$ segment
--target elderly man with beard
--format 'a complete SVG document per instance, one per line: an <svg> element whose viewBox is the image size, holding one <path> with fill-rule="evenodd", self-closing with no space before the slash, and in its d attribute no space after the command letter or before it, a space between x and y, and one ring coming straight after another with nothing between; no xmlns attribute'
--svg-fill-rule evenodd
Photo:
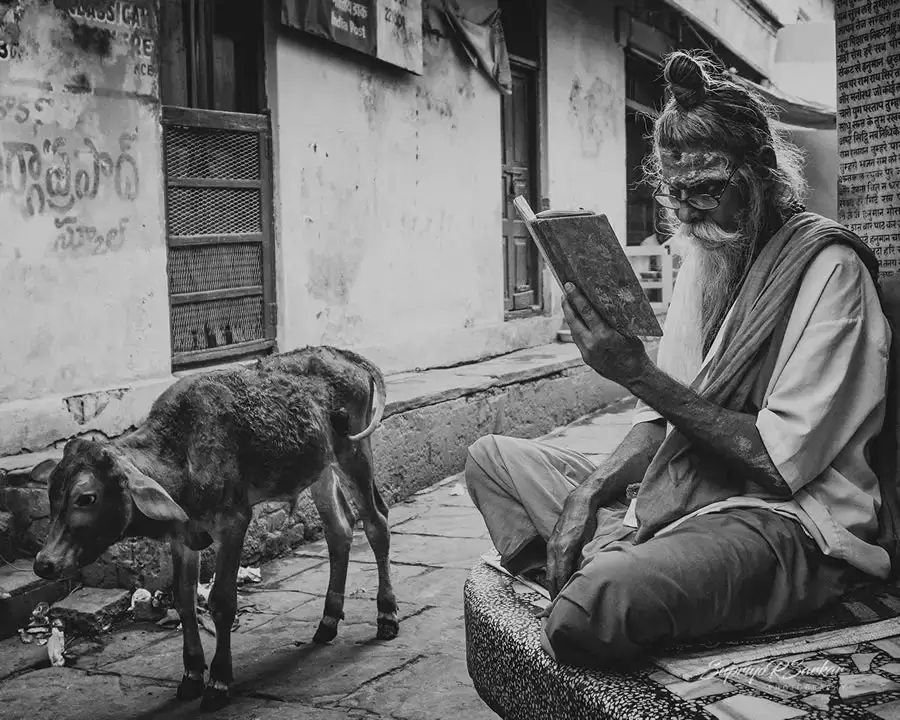
<svg viewBox="0 0 900 720"><path fill-rule="evenodd" d="M701 55L677 52L667 58L664 73L670 95L653 129L654 150L646 165L660 205L667 208L683 261L655 364L648 359L640 340L623 336L607 326L576 288L568 288L563 310L585 362L599 374L627 388L639 400L632 428L621 444L598 468L580 454L539 442L489 435L470 446L465 473L467 486L506 568L515 573L544 573L554 600L543 617L543 646L558 662L600 666L637 659L653 648L718 634L769 630L826 606L859 580L888 577L896 563L897 500L894 477L875 462L889 395L888 371L892 332L881 305L875 258L865 245L845 227L802 209L801 153L774 132L772 109Z"/></svg>

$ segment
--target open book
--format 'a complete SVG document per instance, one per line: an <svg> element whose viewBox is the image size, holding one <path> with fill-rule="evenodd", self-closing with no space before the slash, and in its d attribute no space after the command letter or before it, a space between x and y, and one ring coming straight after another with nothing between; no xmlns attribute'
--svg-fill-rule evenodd
<svg viewBox="0 0 900 720"><path fill-rule="evenodd" d="M535 215L524 197L518 195L513 202L528 230L561 287L567 282L573 283L608 324L623 335L661 337L662 329L633 269L606 216L583 210L575 211L546 211Z"/></svg>

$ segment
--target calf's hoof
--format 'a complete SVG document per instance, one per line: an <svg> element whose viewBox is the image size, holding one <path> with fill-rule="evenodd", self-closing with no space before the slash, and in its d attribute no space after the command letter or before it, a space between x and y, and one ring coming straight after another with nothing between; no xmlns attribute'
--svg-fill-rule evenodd
<svg viewBox="0 0 900 720"><path fill-rule="evenodd" d="M203 675L193 677L189 675L185 674L177 690L176 696L179 701L193 701L203 694L205 685Z"/></svg>
<svg viewBox="0 0 900 720"><path fill-rule="evenodd" d="M229 692L227 684L216 681L210 683L205 690L200 705L201 712L213 712L223 708L229 704L230 700Z"/></svg>
<svg viewBox="0 0 900 720"><path fill-rule="evenodd" d="M399 632L399 621L395 613L382 615L380 613L377 622L377 639L384 640L392 640L396 638Z"/></svg>
<svg viewBox="0 0 900 720"><path fill-rule="evenodd" d="M338 628L338 620L333 618L325 617L320 623L312 641L316 644L325 644L331 641L337 636Z"/></svg>

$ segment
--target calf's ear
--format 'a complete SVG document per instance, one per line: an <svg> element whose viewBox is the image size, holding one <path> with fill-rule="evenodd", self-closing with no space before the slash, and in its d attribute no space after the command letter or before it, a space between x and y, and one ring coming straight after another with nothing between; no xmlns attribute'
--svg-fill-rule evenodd
<svg viewBox="0 0 900 720"><path fill-rule="evenodd" d="M186 513L162 487L156 482L142 473L138 472L133 477L129 477L127 488L137 509L147 517L155 521L186 523L189 519Z"/></svg>
<svg viewBox="0 0 900 720"><path fill-rule="evenodd" d="M160 484L139 470L125 457L115 457L108 453L108 460L116 470L124 476L124 488L140 512L150 519L161 522L186 523L189 519L187 514Z"/></svg>
<svg viewBox="0 0 900 720"><path fill-rule="evenodd" d="M48 484L50 474L51 474L57 465L57 461L51 459L47 459L35 466L30 472L31 478L34 482L45 485Z"/></svg>

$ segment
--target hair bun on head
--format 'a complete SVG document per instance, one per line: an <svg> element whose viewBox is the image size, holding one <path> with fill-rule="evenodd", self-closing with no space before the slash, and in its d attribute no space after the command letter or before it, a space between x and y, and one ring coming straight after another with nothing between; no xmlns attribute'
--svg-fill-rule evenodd
<svg viewBox="0 0 900 720"><path fill-rule="evenodd" d="M684 109L689 110L699 105L707 98L708 92L707 76L702 66L696 59L681 51L669 55L664 71L664 78L677 103Z"/></svg>

